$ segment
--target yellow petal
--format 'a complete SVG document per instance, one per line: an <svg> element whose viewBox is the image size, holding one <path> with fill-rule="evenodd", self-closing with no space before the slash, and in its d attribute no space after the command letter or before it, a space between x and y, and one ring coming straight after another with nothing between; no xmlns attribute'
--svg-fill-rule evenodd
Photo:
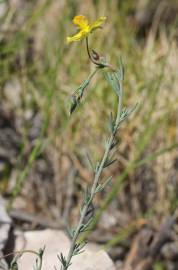
<svg viewBox="0 0 178 270"><path fill-rule="evenodd" d="M76 35L69 37L67 37L67 43L69 43L74 41L78 41L84 38L88 35L88 32L87 32L83 30L81 30L81 31L76 34Z"/></svg>
<svg viewBox="0 0 178 270"><path fill-rule="evenodd" d="M106 19L107 18L103 16L101 17L90 25L90 31L92 31L98 28L103 24Z"/></svg>
<svg viewBox="0 0 178 270"><path fill-rule="evenodd" d="M88 27L88 21L86 17L82 15L77 15L79 16L75 16L73 19L73 23L81 29L81 30L87 27Z"/></svg>

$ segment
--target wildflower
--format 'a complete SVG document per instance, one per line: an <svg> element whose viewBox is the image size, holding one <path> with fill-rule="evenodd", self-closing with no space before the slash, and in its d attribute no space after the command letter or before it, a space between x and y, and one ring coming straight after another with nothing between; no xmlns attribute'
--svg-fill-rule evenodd
<svg viewBox="0 0 178 270"><path fill-rule="evenodd" d="M89 35L91 33L98 28L100 28L103 23L106 19L106 17L102 16L103 17L98 17L100 18L92 23L89 23L86 17L82 15L78 15L73 18L73 23L78 27L80 31L76 34L74 36L68 37L67 38L67 42L69 43L74 41L78 41L83 39Z"/></svg>

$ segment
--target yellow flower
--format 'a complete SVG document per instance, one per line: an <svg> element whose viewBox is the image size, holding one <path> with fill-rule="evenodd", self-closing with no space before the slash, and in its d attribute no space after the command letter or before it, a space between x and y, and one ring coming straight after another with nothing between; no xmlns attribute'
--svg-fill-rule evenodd
<svg viewBox="0 0 178 270"><path fill-rule="evenodd" d="M91 32L100 27L106 19L106 17L102 16L103 17L98 17L100 18L92 23L89 23L86 17L82 15L78 15L73 18L73 23L78 27L80 31L76 34L74 36L68 37L67 38L67 42L69 43L74 41L78 41L83 39L88 36Z"/></svg>

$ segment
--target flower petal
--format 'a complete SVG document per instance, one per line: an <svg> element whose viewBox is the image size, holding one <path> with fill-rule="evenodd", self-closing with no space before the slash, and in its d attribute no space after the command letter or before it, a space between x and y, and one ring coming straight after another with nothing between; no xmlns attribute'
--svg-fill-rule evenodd
<svg viewBox="0 0 178 270"><path fill-rule="evenodd" d="M92 23L91 23L90 27L90 31L92 31L98 28L103 24L106 19L107 18L103 16L102 15L99 19Z"/></svg>
<svg viewBox="0 0 178 270"><path fill-rule="evenodd" d="M88 27L89 23L88 25L88 21L86 17L82 15L77 15L79 16L75 16L73 19L73 23L81 29L81 30L87 27Z"/></svg>
<svg viewBox="0 0 178 270"><path fill-rule="evenodd" d="M67 43L71 43L70 42L82 40L84 38L88 35L88 32L87 32L83 30L79 31L76 35L69 37L67 37Z"/></svg>

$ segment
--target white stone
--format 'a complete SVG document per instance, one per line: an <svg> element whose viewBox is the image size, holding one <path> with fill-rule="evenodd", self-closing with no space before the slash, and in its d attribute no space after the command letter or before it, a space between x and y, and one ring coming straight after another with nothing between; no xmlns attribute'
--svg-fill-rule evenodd
<svg viewBox="0 0 178 270"><path fill-rule="evenodd" d="M68 238L62 231L56 230L47 229L40 231L30 231L24 233L23 237L17 237L16 246L16 250L23 249L33 250L37 251L45 246L45 250L43 258L43 265L42 270L54 270L54 265L58 269L60 269L60 264L56 254L60 254L62 252L65 256L69 248L70 243ZM101 250L99 246L91 244L89 244L85 247L85 251L79 255L73 257L72 264L69 269L72 270L115 270L115 267L112 261L109 257L105 251ZM19 270L31 270L35 263L36 257L32 254L25 254L18 260Z"/></svg>
<svg viewBox="0 0 178 270"><path fill-rule="evenodd" d="M6 211L6 207L5 202L0 196L0 251L2 251L5 246L9 236L9 233L11 225L11 220Z"/></svg>
<svg viewBox="0 0 178 270"><path fill-rule="evenodd" d="M13 105L17 107L18 105L19 107L21 96L20 98L21 90L21 86L19 80L15 79L12 80L7 82L6 83L4 88L4 92L5 96L9 102Z"/></svg>

